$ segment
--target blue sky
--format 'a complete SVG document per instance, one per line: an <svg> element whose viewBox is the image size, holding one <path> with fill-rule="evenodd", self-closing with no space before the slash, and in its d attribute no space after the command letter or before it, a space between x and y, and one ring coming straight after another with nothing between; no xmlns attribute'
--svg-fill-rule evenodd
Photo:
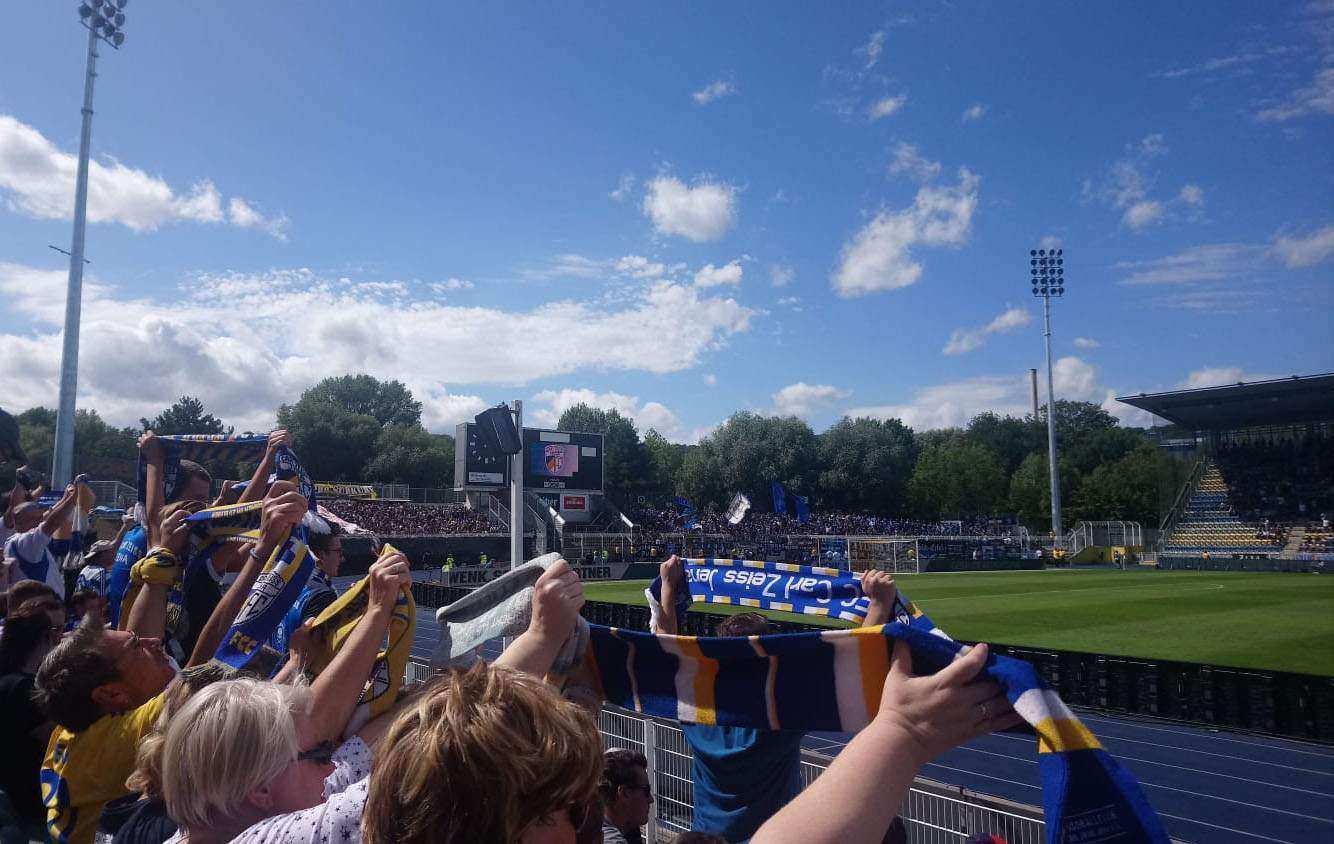
<svg viewBox="0 0 1334 844"><path fill-rule="evenodd" d="M128 6L124 49L103 48L97 94L79 402L127 424L190 392L242 427L268 427L276 406L323 376L356 370L405 380L425 403L427 427L444 431L490 402L523 397L531 420L547 424L578 399L617 408L679 440L692 441L735 409L799 413L820 430L845 412L901 417L918 429L961 423L978 411L1025 412L1028 367L1042 367L1041 308L1027 288L1027 250L1045 242L1066 249L1067 296L1054 306L1058 396L1098 401L1136 425L1146 422L1108 395L1334 370L1334 2L1309 3L1125 4L867 4L830 10L808 4L590 6L228 2L204 5L138 0ZM0 400L9 410L56 402L66 264L47 244L68 248L85 40L72 4L29 3L8 10L0 85Z"/></svg>

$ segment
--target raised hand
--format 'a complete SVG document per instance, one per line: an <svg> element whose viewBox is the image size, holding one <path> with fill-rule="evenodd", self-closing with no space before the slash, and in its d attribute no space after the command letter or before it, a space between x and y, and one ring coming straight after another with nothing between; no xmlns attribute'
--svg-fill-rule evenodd
<svg viewBox="0 0 1334 844"><path fill-rule="evenodd" d="M296 486L288 481L277 481L270 488L264 500L261 512L261 536L265 542L276 543L277 538L289 531L298 524L308 508L308 502L297 490Z"/></svg>
<svg viewBox="0 0 1334 844"><path fill-rule="evenodd" d="M546 570L536 583L532 599L532 616L528 630L547 642L563 642L573 630L585 599L582 582L566 561L561 559Z"/></svg>
<svg viewBox="0 0 1334 844"><path fill-rule="evenodd" d="M392 610L402 589L411 585L412 579L408 560L400 551L378 559L369 570L370 583L369 588L369 606L386 610Z"/></svg>
<svg viewBox="0 0 1334 844"><path fill-rule="evenodd" d="M922 765L949 749L982 735L1017 725L1021 720L995 682L977 679L987 659L988 649L985 644L979 644L936 674L922 677L913 677L911 649L902 641L895 641L890 669L883 689L880 707L873 723L879 728L899 734L910 749L917 767Z"/></svg>

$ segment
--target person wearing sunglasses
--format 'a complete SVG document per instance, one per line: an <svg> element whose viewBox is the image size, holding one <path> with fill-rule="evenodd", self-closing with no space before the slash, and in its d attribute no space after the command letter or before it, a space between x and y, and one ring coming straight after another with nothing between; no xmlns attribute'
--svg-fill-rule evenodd
<svg viewBox="0 0 1334 844"><path fill-rule="evenodd" d="M604 753L604 769L599 791L604 808L603 844L643 844L641 829L648 821L653 802L652 791L647 772L647 759L642 753L624 748L611 748Z"/></svg>

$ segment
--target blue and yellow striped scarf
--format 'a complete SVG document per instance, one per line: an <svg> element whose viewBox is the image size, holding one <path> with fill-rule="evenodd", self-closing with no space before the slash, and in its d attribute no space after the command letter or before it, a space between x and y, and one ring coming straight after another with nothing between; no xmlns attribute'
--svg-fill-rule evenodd
<svg viewBox="0 0 1334 844"><path fill-rule="evenodd" d="M894 623L866 628L731 638L672 636L593 626L588 664L595 670L604 699L627 709L689 723L753 728L852 732L865 727L877 713L894 640L904 640L911 647L916 674L933 674L961 655L967 647L948 638L908 601L896 605ZM992 653L983 672L1003 688L1013 707L1036 732L1048 842L1168 842L1161 824L1139 786L1026 662ZM688 590L695 600L802 612L809 603L831 611L866 614L859 582L845 573L775 563L691 560L687 566ZM755 572L763 578L745 578L745 596L735 589L741 578L689 571L695 564L720 570ZM804 590L768 577L774 574L817 581ZM657 580L648 592L651 604L659 602L661 585Z"/></svg>

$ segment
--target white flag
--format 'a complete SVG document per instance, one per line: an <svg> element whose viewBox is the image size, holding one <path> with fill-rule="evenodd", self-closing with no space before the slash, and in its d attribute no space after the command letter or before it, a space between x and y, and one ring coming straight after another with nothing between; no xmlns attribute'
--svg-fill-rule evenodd
<svg viewBox="0 0 1334 844"><path fill-rule="evenodd" d="M750 500L743 493L737 493L729 505L726 514L727 521L733 525L739 524L743 519L751 506Z"/></svg>

